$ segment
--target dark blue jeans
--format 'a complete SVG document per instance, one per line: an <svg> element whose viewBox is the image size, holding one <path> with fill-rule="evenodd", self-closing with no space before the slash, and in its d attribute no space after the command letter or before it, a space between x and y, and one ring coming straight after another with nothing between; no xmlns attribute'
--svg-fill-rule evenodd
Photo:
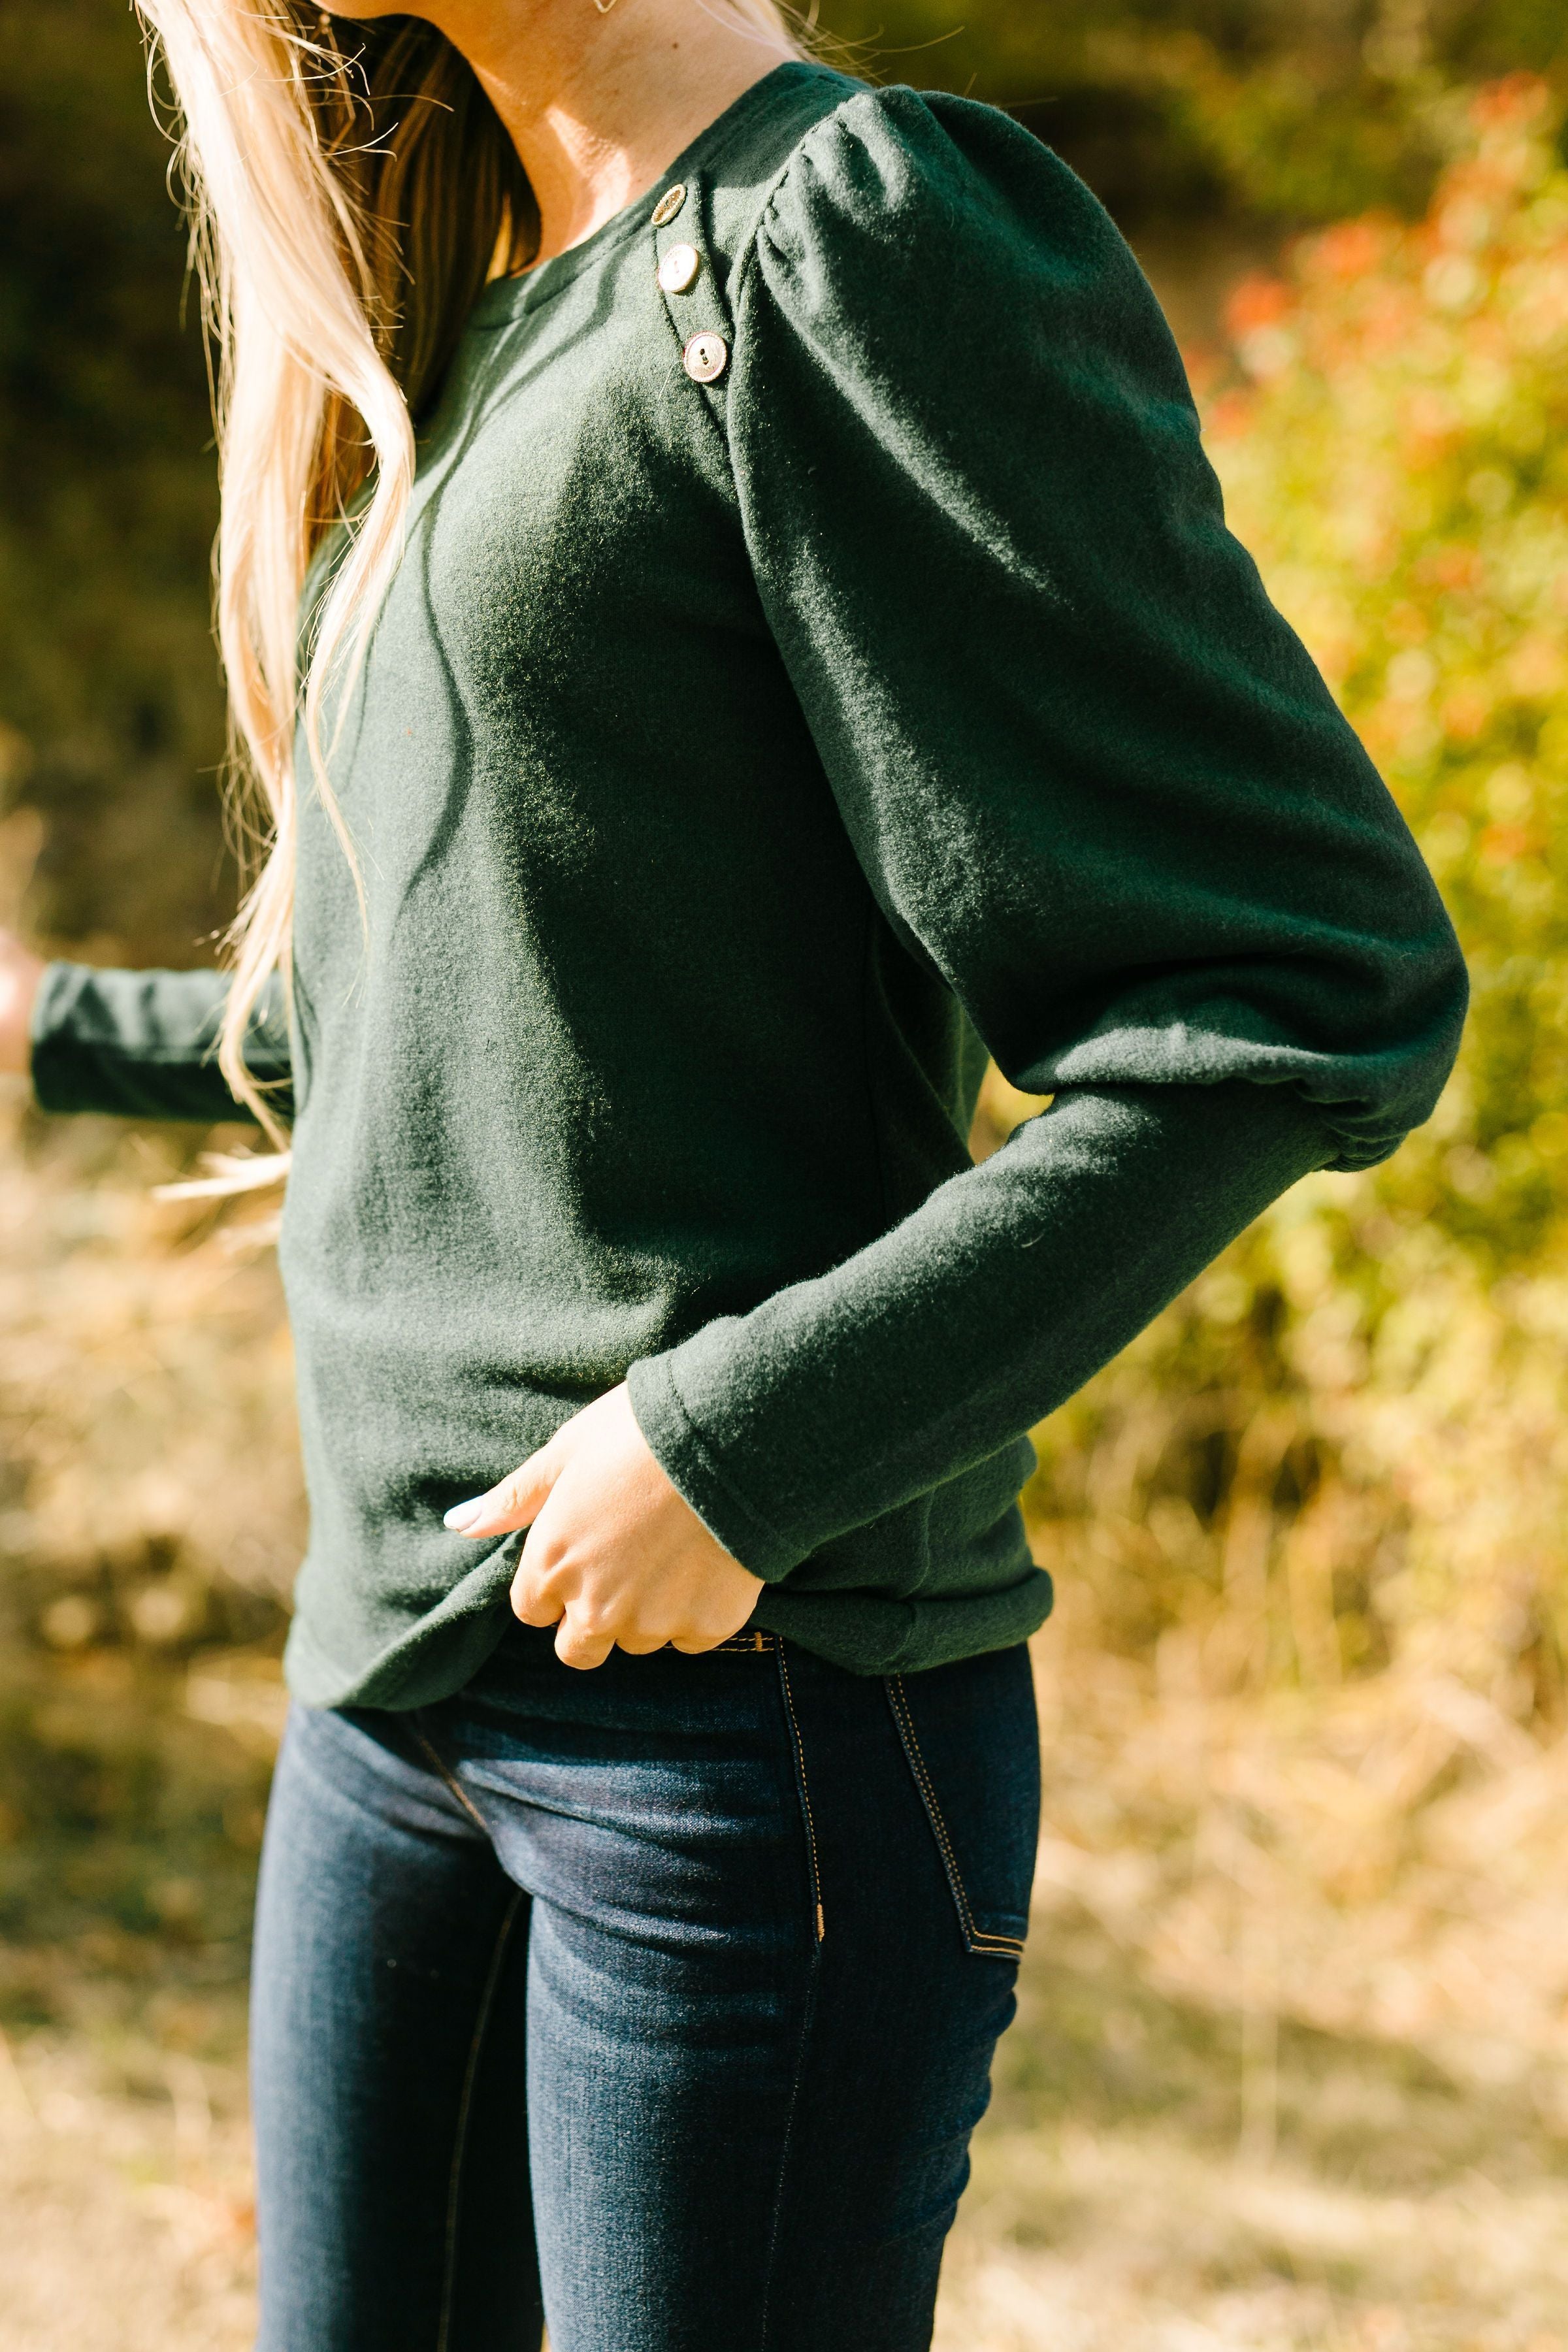
<svg viewBox="0 0 1568 2352"><path fill-rule="evenodd" d="M548 1633L518 1627L464 1693L416 1714L294 1711L279 1761L263 1859L253 2002L253 2075L258 2151L263 2352L537 2352L547 2318L552 2352L907 2352L929 2346L942 2249L967 2175L967 2141L986 2104L994 2044L1011 2017L1037 1833L1038 1751L1028 1657L1021 1648L906 1678L856 1678L764 1634L703 1656L619 1654L587 1675L560 1665Z"/></svg>

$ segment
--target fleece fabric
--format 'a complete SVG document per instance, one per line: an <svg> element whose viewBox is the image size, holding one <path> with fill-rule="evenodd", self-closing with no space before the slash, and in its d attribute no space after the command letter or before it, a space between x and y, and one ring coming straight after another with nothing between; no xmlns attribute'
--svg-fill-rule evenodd
<svg viewBox="0 0 1568 2352"><path fill-rule="evenodd" d="M292 1085L295 1156L279 1244L295 1331L312 1521L288 1667L306 1702L411 1707L459 1687L500 1638L519 1537L476 1554L441 1516L522 1461L571 1413L623 1379L653 1452L720 1541L766 1582L754 1622L861 1673L907 1672L1019 1641L1050 1605L1016 1507L1034 1424L1071 1395L1275 1197L1308 1171L1376 1163L1430 1110L1456 1052L1466 981L1449 923L1394 805L1226 522L1178 354L1148 285L1106 214L1058 159L999 112L792 64L756 85L639 201L577 248L482 294L423 443L406 549L339 734L332 775L367 887L366 937L347 862L319 804L302 824L290 1035L258 1024L258 1066ZM234 1108L208 1056L223 980L58 967L38 1008L35 1084L46 1106L219 1118ZM983 1166L965 1149L985 1051L1016 1086L1055 1100ZM685 291L661 290L659 261L678 243L699 256Z"/></svg>

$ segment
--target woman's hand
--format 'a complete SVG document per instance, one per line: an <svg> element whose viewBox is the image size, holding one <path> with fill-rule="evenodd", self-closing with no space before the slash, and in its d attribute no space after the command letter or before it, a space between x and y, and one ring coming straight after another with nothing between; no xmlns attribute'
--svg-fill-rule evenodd
<svg viewBox="0 0 1568 2352"><path fill-rule="evenodd" d="M554 1648L563 1663L582 1669L601 1665L614 1647L642 1654L668 1644L690 1654L712 1649L742 1629L763 1585L718 1543L670 1482L642 1437L623 1384L580 1412L523 1465L484 1496L447 1513L447 1527L473 1538L491 1538L523 1527L530 1529L511 1591L512 1610L525 1624L559 1627Z"/></svg>
<svg viewBox="0 0 1568 2352"><path fill-rule="evenodd" d="M0 929L0 1073L26 1076L30 1066L30 1028L33 1007L45 965L9 932Z"/></svg>

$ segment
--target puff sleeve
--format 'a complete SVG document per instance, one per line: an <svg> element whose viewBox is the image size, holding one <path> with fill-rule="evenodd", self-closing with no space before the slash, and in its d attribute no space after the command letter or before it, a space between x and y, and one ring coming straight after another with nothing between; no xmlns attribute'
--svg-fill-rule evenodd
<svg viewBox="0 0 1568 2352"><path fill-rule="evenodd" d="M1178 352L1137 263L1097 201L1052 153L992 110L899 91L858 96L807 137L772 197L739 276L727 426L745 532L761 598L870 887L906 949L945 980L1009 1079L1054 1106L848 1262L632 1369L633 1407L667 1470L729 1549L765 1578L988 1455L1065 1401L1285 1188L1311 1169L1369 1167L1430 1113L1458 1049L1468 985L1453 931L1412 838L1367 757L1226 523Z"/></svg>

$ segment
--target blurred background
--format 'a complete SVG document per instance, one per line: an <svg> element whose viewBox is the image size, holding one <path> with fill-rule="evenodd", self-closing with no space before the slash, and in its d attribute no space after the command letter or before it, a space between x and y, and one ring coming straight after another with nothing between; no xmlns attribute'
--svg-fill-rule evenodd
<svg viewBox="0 0 1568 2352"><path fill-rule="evenodd" d="M1186 350L1235 520L1402 801L1444 886L1474 968L1478 1003L1461 1070L1433 1124L1385 1171L1302 1185L1082 1397L1042 1429L1030 1516L1062 1605L1037 1647L1047 1763L1037 1928L944 2291L942 2352L1568 2352L1568 25L1561 0L825 0L823 24L868 75L962 89L1009 107L1086 175L1138 247ZM240 2062L249 1891L281 1702L276 1664L301 1520L286 1335L269 1258L152 1190L212 1141L199 1133L38 1121L17 1095L0 1105L0 2335L9 2352L236 2352L248 2341L252 2247ZM215 791L224 724L206 607L215 491L203 358L134 20L117 0L0 0L0 908L52 950L104 961L208 961L233 891ZM974 1140L984 1152L1032 1108L993 1079Z"/></svg>

